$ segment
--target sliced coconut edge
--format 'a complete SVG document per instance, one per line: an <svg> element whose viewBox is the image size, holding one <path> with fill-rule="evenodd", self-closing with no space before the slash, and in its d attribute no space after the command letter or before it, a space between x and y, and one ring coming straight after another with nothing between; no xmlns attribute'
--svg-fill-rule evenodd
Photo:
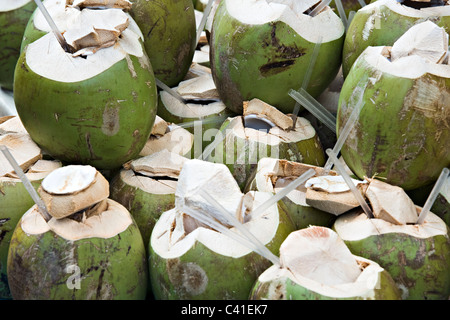
<svg viewBox="0 0 450 320"><path fill-rule="evenodd" d="M183 127L174 124L170 124L167 128L165 135L154 135L150 136L143 148L140 152L139 156L147 156L166 149L171 152L183 156L189 154L189 153L193 146L194 140L194 135Z"/></svg>

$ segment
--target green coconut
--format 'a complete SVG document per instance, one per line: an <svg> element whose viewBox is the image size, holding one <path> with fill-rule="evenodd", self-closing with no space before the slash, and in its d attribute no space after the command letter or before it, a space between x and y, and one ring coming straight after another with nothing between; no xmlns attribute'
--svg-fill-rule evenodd
<svg viewBox="0 0 450 320"><path fill-rule="evenodd" d="M379 218L369 219L361 210L340 216L333 227L349 248L352 253L375 261L388 271L401 291L403 299L416 300L448 299L450 292L450 274L448 270L450 263L450 246L449 229L443 220L433 213L429 212L423 224L394 224ZM421 212L419 207L417 213Z"/></svg>
<svg viewBox="0 0 450 320"><path fill-rule="evenodd" d="M110 193L110 198L122 204L130 212L137 224L141 232L145 246L148 250L151 232L162 213L175 207L175 193L178 176L182 166L188 159L166 150L163 150L144 157L134 160L126 164L117 176L111 182Z"/></svg>
<svg viewBox="0 0 450 320"><path fill-rule="evenodd" d="M357 61L345 81L341 92L337 117L337 129L338 133L361 97L365 103L358 120L341 150L342 155L349 168L360 178L376 176L384 178L389 183L401 186L406 190L416 189L434 182L444 167L450 166L450 132L447 125L450 119L449 105L450 101L450 67L445 59L448 48L448 37L441 29L431 22L427 21L412 28L391 47L368 47ZM417 41L410 41L414 36Z"/></svg>
<svg viewBox="0 0 450 320"><path fill-rule="evenodd" d="M28 22L36 6L35 2L32 0L22 0L18 1L6 0L0 4L0 71L0 87L10 90L14 89L13 88L14 72L17 61L19 57L22 40L23 35Z"/></svg>
<svg viewBox="0 0 450 320"><path fill-rule="evenodd" d="M392 46L396 40L400 38L403 34L413 26L426 20L429 20L444 28L449 32L450 22L450 7L443 2L440 6L435 6L431 1L427 4L431 7L417 8L412 7L413 1L409 1L399 2L395 0L376 0L357 11L348 28L343 48L343 57L342 64L344 77L347 77L353 64L368 46ZM426 5L426 2L422 2Z"/></svg>
<svg viewBox="0 0 450 320"><path fill-rule="evenodd" d="M158 109L157 114L166 121L175 124L182 126L187 130L194 135L194 157L198 158L209 143L210 143L218 129L228 117L234 115L225 105L220 99L209 68L200 70L197 75L195 69L192 74L188 79L181 81L178 85L172 89L178 93L185 101L184 103L166 91L160 91Z"/></svg>
<svg viewBox="0 0 450 320"><path fill-rule="evenodd" d="M338 72L341 62L341 54L345 31L341 20L328 6L313 17L306 13L320 1L278 1L260 0L251 2L239 0L222 0L218 7L214 17L210 39L210 63L214 79L222 101L234 112L242 114L242 102L258 98L276 107L285 113L292 113L296 102L287 94L290 89L298 90L302 86L311 61L313 51L317 43L321 44L306 90L314 97L318 97L333 80Z"/></svg>
<svg viewBox="0 0 450 320"><path fill-rule="evenodd" d="M273 206L258 217L252 217L248 212L260 205L271 197L270 193L254 192L243 194L227 168L222 164L216 164L199 160L189 160L184 164L179 177L176 193L175 208L163 213L153 229L150 242L150 262L149 269L153 292L156 299L201 299L212 300L235 299L247 299L254 283L259 275L270 266L271 262L243 244L187 215L183 209L187 207L201 215L211 215L231 232L239 232L217 208L200 196L199 191L204 190L229 212L236 215L244 227L272 252L277 256L279 247L288 234L294 230L293 224L281 206Z"/></svg>
<svg viewBox="0 0 450 320"><path fill-rule="evenodd" d="M215 138L220 141L211 153L208 161L226 164L237 181L243 191L256 168L259 160L265 157L289 160L317 166L323 166L325 162L324 152L316 132L308 120L301 117L296 118L295 126L292 118L267 103L255 98L250 101L244 102L243 115L228 118L223 124Z"/></svg>
<svg viewBox="0 0 450 320"><path fill-rule="evenodd" d="M89 164L101 169L114 169L137 156L149 138L156 114L157 100L157 93L154 75L148 58L143 48L140 32L130 20L129 16L119 9L96 10L84 9L80 11L75 9L77 14L63 17L83 23L75 29L65 30L64 35L70 46L78 51L70 53L64 51L53 34L48 33L26 46L20 57L16 68L14 89L15 93L14 99L18 114L31 137L42 149L53 157L70 163Z"/></svg>
<svg viewBox="0 0 450 320"><path fill-rule="evenodd" d="M246 189L248 191L253 190L263 192L270 192L275 194L281 190L290 183L311 168L316 171L316 176L324 174L324 169L320 167L283 159L267 158L262 158L258 163L254 178L250 182ZM288 194L280 200L286 208L297 229L302 229L312 225L318 226L331 227L337 217L335 215L315 208L306 203L306 195L307 189L304 183ZM335 174L333 170L327 174Z"/></svg>
<svg viewBox="0 0 450 320"><path fill-rule="evenodd" d="M147 291L148 273L145 248L140 232L130 213L120 204L108 198L108 183L95 168L88 166L78 166L70 165L53 171L43 179L39 192L51 215L49 220L45 220L35 205L24 214L15 229L12 237L8 255L7 273L12 296L16 300L104 300L123 299L136 300L145 298ZM82 209L72 213L78 207Z"/></svg>
<svg viewBox="0 0 450 320"><path fill-rule="evenodd" d="M12 299L8 284L7 273L7 259L9 246L13 232L18 222L22 216L34 203L27 190L20 179L9 164L8 160L1 153L0 156L0 197L0 299ZM37 190L43 178L51 171L61 166L60 161L46 160L42 160L42 155L40 150L30 138L25 138L23 127L20 126L20 121L16 116L0 118L0 145L5 145L21 167L33 187Z"/></svg>
<svg viewBox="0 0 450 320"><path fill-rule="evenodd" d="M400 292L388 272L375 262L352 254L345 244L332 229L323 227L313 226L300 230L291 233L282 244L280 248L280 254L281 266L272 266L259 276L250 296L251 299L287 300L400 300Z"/></svg>
<svg viewBox="0 0 450 320"><path fill-rule="evenodd" d="M135 0L130 13L144 34L144 41L145 49L151 61L156 78L157 78L170 87L175 86L185 77L191 64L196 46L196 26L194 8L193 4L191 0L175 0L160 2L162 1Z"/></svg>

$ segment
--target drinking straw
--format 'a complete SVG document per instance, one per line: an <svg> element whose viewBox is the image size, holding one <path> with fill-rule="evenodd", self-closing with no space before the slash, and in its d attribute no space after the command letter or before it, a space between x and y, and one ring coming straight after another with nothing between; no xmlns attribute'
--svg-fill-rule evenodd
<svg viewBox="0 0 450 320"><path fill-rule="evenodd" d="M302 105L318 119L331 130L336 134L336 117L333 115L315 99L305 90L301 87L300 90L296 91L292 89L289 91L289 95Z"/></svg>
<svg viewBox="0 0 450 320"><path fill-rule="evenodd" d="M339 134L339 136L335 145L333 149L334 154L338 155L349 134L354 127L359 117L360 112L365 104L362 100L362 95L361 97L351 114L345 125L343 129ZM333 163L331 159L329 157L324 167L325 170L328 171L331 169Z"/></svg>
<svg viewBox="0 0 450 320"><path fill-rule="evenodd" d="M356 187L351 178L346 172L344 167L337 158L335 154L332 149L327 149L326 152L330 158L331 158L335 165L339 174L341 175L348 186L351 190L357 200L364 211L368 218L373 218L373 214L371 210L359 191L356 188Z"/></svg>
<svg viewBox="0 0 450 320"><path fill-rule="evenodd" d="M223 217L225 217L228 223L237 229L252 245L256 252L260 253L264 257L265 257L274 264L279 265L279 259L252 234L234 215L229 212L217 201L208 193L204 190L200 190L200 195L212 205L222 213Z"/></svg>
<svg viewBox="0 0 450 320"><path fill-rule="evenodd" d="M29 180L25 175L23 171L15 159L6 146L2 145L1 144L0 149L13 168L17 175L18 175L24 186L37 206L39 211L47 223L51 218L53 217L49 214L45 205L34 188Z"/></svg>
<svg viewBox="0 0 450 320"><path fill-rule="evenodd" d="M225 117L224 116L214 115L214 116L206 118L204 118L192 121L181 123L174 124L177 126L183 128L191 128L195 126L198 122L201 122L201 124L217 124L222 123L225 121Z"/></svg>
<svg viewBox="0 0 450 320"><path fill-rule="evenodd" d="M300 176L294 180L285 187L271 197L254 210L249 213L249 216L257 217L262 214L270 207L275 204L289 193L305 182L310 178L315 175L315 170L310 169L304 173Z"/></svg>
<svg viewBox="0 0 450 320"><path fill-rule="evenodd" d="M214 229L223 234L254 251L270 261L275 265L279 265L279 258L277 257L267 249L262 251L260 247L255 247L255 243L237 233L234 232L209 216L200 213L192 209L185 205L183 208L183 212L202 223ZM270 255L266 253L269 251Z"/></svg>
<svg viewBox="0 0 450 320"><path fill-rule="evenodd" d="M435 183L435 184L426 201L421 211L418 219L416 223L417 224L422 224L436 199L441 189L443 184L446 180L449 174L449 169L447 168L443 168L439 177Z"/></svg>
<svg viewBox="0 0 450 320"><path fill-rule="evenodd" d="M218 133L222 133L222 137L218 137L217 133L214 140L211 144L210 144L206 146L205 151L204 149L203 153L197 158L201 160L206 160L210 155L215 148L224 140L227 134L226 131L231 122L230 120Z"/></svg>
<svg viewBox="0 0 450 320"><path fill-rule="evenodd" d="M160 80L156 78L155 79L156 83L158 87L165 91L178 100L184 104L186 104L186 99L185 99L177 92L165 84Z"/></svg>
<svg viewBox="0 0 450 320"><path fill-rule="evenodd" d="M309 14L309 15L314 17L315 16L324 8L330 4L331 0L324 0L326 1L321 1Z"/></svg>
<svg viewBox="0 0 450 320"><path fill-rule="evenodd" d="M67 42L60 31L58 29L56 25L45 7L41 1L42 0L34 0L36 4L44 16L44 17L52 30L58 41L61 46L65 52L72 53L72 49Z"/></svg>
<svg viewBox="0 0 450 320"><path fill-rule="evenodd" d="M366 6L366 4L364 0L358 0L358 2L361 6L362 8Z"/></svg>
<svg viewBox="0 0 450 320"><path fill-rule="evenodd" d="M348 21L346 16L345 9L344 8L341 0L335 0L336 6L340 17L344 25L345 29L347 29L348 25Z"/></svg>
<svg viewBox="0 0 450 320"><path fill-rule="evenodd" d="M203 11L203 15L200 23L197 30L196 37L196 43L197 45L200 39L202 31L203 32L206 22L211 11L211 10L213 3L216 0L209 0L207 4L207 5Z"/></svg>

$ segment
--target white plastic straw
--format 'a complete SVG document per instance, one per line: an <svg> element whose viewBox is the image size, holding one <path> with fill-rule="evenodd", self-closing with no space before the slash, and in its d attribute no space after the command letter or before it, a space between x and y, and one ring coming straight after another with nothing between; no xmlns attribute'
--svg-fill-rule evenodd
<svg viewBox="0 0 450 320"><path fill-rule="evenodd" d="M348 25L348 21L346 16L345 9L344 8L341 0L335 0L335 3L340 17L344 25L345 29L347 29Z"/></svg>
<svg viewBox="0 0 450 320"><path fill-rule="evenodd" d="M441 189L449 174L449 169L447 168L443 168L439 177L435 183L435 184L426 201L421 211L418 219L416 223L418 224L422 224L435 201Z"/></svg>
<svg viewBox="0 0 450 320"><path fill-rule="evenodd" d="M313 17L317 15L321 10L330 4L331 0L323 0L308 14Z"/></svg>
<svg viewBox="0 0 450 320"><path fill-rule="evenodd" d="M361 6L361 8L365 7L366 5L365 1L363 0L358 0L358 2Z"/></svg>
<svg viewBox="0 0 450 320"><path fill-rule="evenodd" d="M206 225L212 228L234 240L244 245L253 251L259 254L270 261L275 265L279 265L279 258L272 254L269 256L266 255L266 252L260 252L260 248L255 247L254 243L250 241L245 237L232 231L209 216L203 215L188 207L184 205L183 212L184 212L193 218Z"/></svg>
<svg viewBox="0 0 450 320"><path fill-rule="evenodd" d="M25 175L23 171L6 146L2 145L1 144L0 149L15 171L17 175L18 175L24 186L37 206L39 211L45 220L48 221L53 217L49 214L45 205L34 188L29 180Z"/></svg>
<svg viewBox="0 0 450 320"><path fill-rule="evenodd" d="M158 87L165 91L178 100L184 104L186 104L186 100L177 92L165 84L160 80L156 78L155 79L156 83Z"/></svg>
<svg viewBox="0 0 450 320"><path fill-rule="evenodd" d="M71 49L62 34L58 29L56 25L45 7L41 1L42 0L34 0L36 4L44 16L44 17L52 30L58 41L65 52L71 52Z"/></svg>
<svg viewBox="0 0 450 320"><path fill-rule="evenodd" d="M275 204L284 197L299 186L304 183L310 178L315 175L315 171L312 169L310 169L304 173L293 181L262 204L254 210L250 212L249 216L257 217L262 214L270 207Z"/></svg>
<svg viewBox="0 0 450 320"><path fill-rule="evenodd" d="M202 31L203 32L206 22L211 11L211 10L213 3L216 0L209 0L207 4L207 5L203 11L203 14L202 19L198 27L196 35L196 43L197 45L200 39Z"/></svg>
<svg viewBox="0 0 450 320"><path fill-rule="evenodd" d="M339 136L335 145L333 149L334 154L338 155L349 134L354 127L359 117L361 111L365 103L364 103L361 98L360 100L353 110L344 127L339 134ZM329 157L324 167L325 170L330 170L332 166L333 162L332 161Z"/></svg>
<svg viewBox="0 0 450 320"><path fill-rule="evenodd" d="M331 158L335 165L339 174L341 175L353 193L355 197L364 211L368 217L369 218L373 218L373 214L371 210L359 191L357 189L351 178L347 173L344 167L340 162L337 157L331 149L327 149L326 151L327 155Z"/></svg>
<svg viewBox="0 0 450 320"><path fill-rule="evenodd" d="M306 91L302 87L298 92L292 89L289 91L289 95L306 108L310 112L320 121L336 134L336 117L333 115L315 99Z"/></svg>
<svg viewBox="0 0 450 320"><path fill-rule="evenodd" d="M242 233L243 236L252 244L253 248L258 249L254 251L259 253L273 263L279 265L279 258L277 257L262 243L237 219L234 215L230 213L218 202L209 194L205 190L201 190L200 195L212 205L219 210L232 226Z"/></svg>

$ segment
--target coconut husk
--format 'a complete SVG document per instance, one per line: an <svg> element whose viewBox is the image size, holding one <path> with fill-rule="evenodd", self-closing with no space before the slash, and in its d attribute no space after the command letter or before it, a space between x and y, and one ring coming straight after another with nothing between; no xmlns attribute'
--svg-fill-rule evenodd
<svg viewBox="0 0 450 320"><path fill-rule="evenodd" d="M151 135L160 135L160 136L164 135L167 131L169 125L165 120L158 116L156 116L154 124L152 128Z"/></svg>
<svg viewBox="0 0 450 320"><path fill-rule="evenodd" d="M178 178L183 165L188 159L175 153L173 153L165 149L153 154L131 161L128 165L124 165L125 168L129 168L136 172L147 176L154 177L167 177Z"/></svg>
<svg viewBox="0 0 450 320"><path fill-rule="evenodd" d="M104 176L97 172L93 180L89 185L89 186L77 192L59 194L51 193L44 189L43 184L39 187L38 191L50 215L55 219L59 219L67 217L79 211L89 207L109 197L109 183Z"/></svg>
<svg viewBox="0 0 450 320"><path fill-rule="evenodd" d="M66 0L66 6L70 6L77 7L81 9L86 8L118 8L126 11L131 9L132 5L131 1L125 0Z"/></svg>
<svg viewBox="0 0 450 320"><path fill-rule="evenodd" d="M249 101L243 101L243 114L244 116L252 114L256 114L262 116L266 118L282 129L286 130L293 127L293 119L272 106L259 99L256 98Z"/></svg>

